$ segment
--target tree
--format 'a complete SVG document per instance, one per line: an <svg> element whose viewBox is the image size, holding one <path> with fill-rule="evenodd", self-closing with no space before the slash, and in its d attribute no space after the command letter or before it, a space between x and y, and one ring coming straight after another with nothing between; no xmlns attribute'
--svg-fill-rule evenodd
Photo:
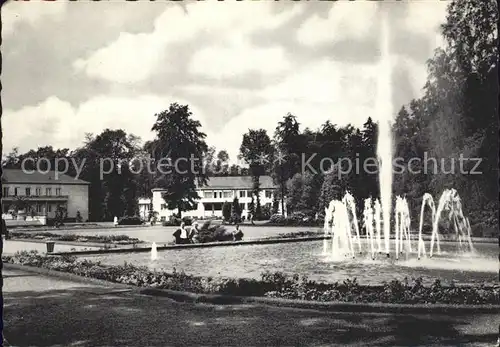
<svg viewBox="0 0 500 347"><path fill-rule="evenodd" d="M14 208L16 212L21 211L27 211L29 207L29 202L26 197L22 196L16 196L13 202Z"/></svg>
<svg viewBox="0 0 500 347"><path fill-rule="evenodd" d="M217 175L221 176L225 176L228 174L229 168L229 163L228 165L229 160L229 156L227 152L228 151L222 150L218 152L214 172Z"/></svg>
<svg viewBox="0 0 500 347"><path fill-rule="evenodd" d="M299 124L294 116L289 112L278 124L275 130L274 139L276 155L277 160L274 161L273 176L274 181L278 184L280 188L281 203L283 214L285 210L286 182L295 174L300 172L300 157L302 150L300 147L301 142L300 135Z"/></svg>
<svg viewBox="0 0 500 347"><path fill-rule="evenodd" d="M233 200L231 207L231 218L232 222L237 223L239 223L241 220L241 214L242 212L241 207L239 203L239 201L237 197L236 196Z"/></svg>
<svg viewBox="0 0 500 347"><path fill-rule="evenodd" d="M116 216L122 216L137 209L137 191L136 176L130 170L130 162L139 151L137 137L129 134L120 129L114 130L106 129L101 133L95 136L88 134L84 146L78 149L71 154L77 163L83 167L81 178L90 182L89 195L89 220L111 220Z"/></svg>
<svg viewBox="0 0 500 347"><path fill-rule="evenodd" d="M204 164L205 172L209 177L214 175L213 174L215 163L214 164L215 160L216 149L214 146L210 146L207 150L203 159L204 159Z"/></svg>
<svg viewBox="0 0 500 347"><path fill-rule="evenodd" d="M222 212L224 220L225 221L227 222L230 221L231 217L231 211L232 207L231 203L225 201L222 207Z"/></svg>
<svg viewBox="0 0 500 347"><path fill-rule="evenodd" d="M249 166L249 170L253 180L253 193L256 197L255 219L259 219L261 214L260 207L260 184L259 179L269 171L272 161L273 148L269 137L264 129L260 129L258 130L249 130L243 137L242 143L240 147L240 154L241 156Z"/></svg>
<svg viewBox="0 0 500 347"><path fill-rule="evenodd" d="M180 105L174 102L168 109L156 115L157 120L152 128L156 133L157 142L156 161L166 161L169 170L157 167L157 180L158 186L166 190L162 195L169 209L178 209L179 219L183 211L194 208L199 197L196 190L197 185L205 185L207 181L207 176L203 169L203 159L208 149L205 139L206 135L199 130L201 123L196 120L192 119L192 113L187 105Z"/></svg>
<svg viewBox="0 0 500 347"><path fill-rule="evenodd" d="M255 204L254 197L252 196L248 207L249 211L249 213L251 216L252 223L253 223L255 212Z"/></svg>
<svg viewBox="0 0 500 347"><path fill-rule="evenodd" d="M287 183L287 191L288 193L286 199L286 207L288 212L291 213L298 212L298 208L302 197L303 185L303 181L301 173L296 173Z"/></svg>
<svg viewBox="0 0 500 347"><path fill-rule="evenodd" d="M459 192L471 218L471 223L485 223L491 226L498 226L497 174L498 130L498 86L498 37L497 33L498 11L496 2L492 1L454 0L448 5L446 21L442 28L445 46L437 50L428 63L428 75L423 97L410 103L410 107L401 111L394 127L396 138L397 151L408 159L410 155L422 156L424 152L439 163L447 163L446 170L450 168L453 159L457 164L461 158L479 158L481 175L471 175L469 172L474 164L470 161L465 163L463 172L443 172L443 166L425 177L405 174L395 178L398 189L409 190L410 199L420 198L423 191L439 194L446 188L455 187ZM418 201L414 201L413 206L419 206Z"/></svg>
<svg viewBox="0 0 500 347"><path fill-rule="evenodd" d="M345 179L339 178L338 172L338 168L336 165L331 172L325 175L321 188L320 193L318 206L318 210L321 216L322 214L323 216L325 208L327 208L332 200L341 200L346 193L346 189L347 183Z"/></svg>

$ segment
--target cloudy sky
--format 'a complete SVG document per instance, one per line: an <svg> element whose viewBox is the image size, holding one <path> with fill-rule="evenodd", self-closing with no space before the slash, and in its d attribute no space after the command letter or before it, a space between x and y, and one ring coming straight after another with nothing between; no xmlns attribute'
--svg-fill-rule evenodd
<svg viewBox="0 0 500 347"><path fill-rule="evenodd" d="M303 127L317 128L327 120L340 125L361 125L368 116L379 119L376 108L378 74L390 73L393 87L391 103L395 111L421 93L426 76L425 62L441 43L438 28L445 18L446 1L421 0L410 3L386 1L382 2L362 1L316 2L267 1L174 3L170 2L11 2L2 7L3 62L2 83L4 152L18 146L21 151L46 145L73 149L82 144L85 132L98 133L107 128L121 128L148 141L155 136L150 131L156 114L167 109L171 102L187 103L201 123L209 144L228 151L233 160L238 152L242 134L250 128L265 128L271 136L278 121L289 112L295 114ZM391 69L380 68L381 24L385 17L388 21Z"/></svg>

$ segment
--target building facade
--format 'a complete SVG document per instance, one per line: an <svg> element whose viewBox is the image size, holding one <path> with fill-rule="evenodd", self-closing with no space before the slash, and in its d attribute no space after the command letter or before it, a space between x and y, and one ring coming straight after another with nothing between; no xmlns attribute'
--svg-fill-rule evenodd
<svg viewBox="0 0 500 347"><path fill-rule="evenodd" d="M222 207L225 202L232 202L237 196L242 212L242 217L248 218L249 212L249 206L253 197L256 204L256 196L253 196L252 187L253 186L252 177L248 176L226 176L222 177L211 177L205 186L197 186L197 192L200 198L195 209L183 212L183 216L188 216L194 218L223 217ZM164 190L156 188L152 192L152 202L153 208L160 220L168 220L172 215L177 214L178 210L170 210L162 196ZM262 176L260 179L260 202L262 207L266 206L271 208L276 194L276 188L270 176Z"/></svg>
<svg viewBox="0 0 500 347"><path fill-rule="evenodd" d="M31 173L13 169L4 169L2 176L2 218L6 219L10 219L20 212L31 216L31 214L48 218L54 218L57 210L60 206L66 209L68 218L76 218L77 214L79 213L83 221L88 220L89 208L88 192L89 188L89 182L74 178L60 173L57 175L52 171L45 173L35 171ZM28 206L27 211L18 211L16 207L21 199Z"/></svg>

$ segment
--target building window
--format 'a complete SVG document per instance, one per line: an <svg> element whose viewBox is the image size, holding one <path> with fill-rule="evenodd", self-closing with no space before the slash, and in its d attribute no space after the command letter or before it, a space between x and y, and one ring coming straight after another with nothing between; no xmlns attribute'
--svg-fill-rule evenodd
<svg viewBox="0 0 500 347"><path fill-rule="evenodd" d="M52 206L53 205L49 204L47 206L47 212L52 212Z"/></svg>
<svg viewBox="0 0 500 347"><path fill-rule="evenodd" d="M30 196L31 194L31 188L25 188L25 194L26 196Z"/></svg>
<svg viewBox="0 0 500 347"><path fill-rule="evenodd" d="M37 187L35 191L36 196L41 196L41 188Z"/></svg>
<svg viewBox="0 0 500 347"><path fill-rule="evenodd" d="M9 196L9 187L3 187L3 196Z"/></svg>
<svg viewBox="0 0 500 347"><path fill-rule="evenodd" d="M265 197L271 199L272 197L272 191L270 190L266 190L265 193Z"/></svg>
<svg viewBox="0 0 500 347"><path fill-rule="evenodd" d="M17 188L14 188L14 196L18 196L18 192L19 188L15 187Z"/></svg>
<svg viewBox="0 0 500 347"><path fill-rule="evenodd" d="M249 198L253 196L251 195L253 195L251 190L247 190L247 197L249 197Z"/></svg>
<svg viewBox="0 0 500 347"><path fill-rule="evenodd" d="M222 203L204 203L205 212L206 211L222 211Z"/></svg>
<svg viewBox="0 0 500 347"><path fill-rule="evenodd" d="M223 198L232 198L233 196L233 192L231 191L224 191L223 194Z"/></svg>
<svg viewBox="0 0 500 347"><path fill-rule="evenodd" d="M51 188L46 188L45 190L45 194L46 196L50 196L52 195L52 191Z"/></svg>
<svg viewBox="0 0 500 347"><path fill-rule="evenodd" d="M55 190L56 196L60 196L61 194L61 188L56 188Z"/></svg>
<svg viewBox="0 0 500 347"><path fill-rule="evenodd" d="M239 191L239 196L240 198L244 198L245 196L245 191Z"/></svg>
<svg viewBox="0 0 500 347"><path fill-rule="evenodd" d="M204 191L203 193L203 197L206 198L213 198L214 196L213 191Z"/></svg>
<svg viewBox="0 0 500 347"><path fill-rule="evenodd" d="M240 211L244 211L246 208L245 209L245 204L244 203L240 203L239 205L240 209Z"/></svg>
<svg viewBox="0 0 500 347"><path fill-rule="evenodd" d="M41 213L42 211L42 205L40 204L36 204L36 211L37 213Z"/></svg>

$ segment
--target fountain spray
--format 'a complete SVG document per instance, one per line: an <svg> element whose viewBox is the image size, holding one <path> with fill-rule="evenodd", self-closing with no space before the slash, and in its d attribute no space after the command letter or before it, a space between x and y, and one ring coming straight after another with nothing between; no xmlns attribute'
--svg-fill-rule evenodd
<svg viewBox="0 0 500 347"><path fill-rule="evenodd" d="M381 41L381 60L379 66L379 71L377 87L378 87L378 93L377 97L379 120L378 127L377 154L379 162L379 178L384 238L385 244L385 250L389 258L390 251L390 218L392 190L392 139L390 119L393 115L392 109L391 80L391 65L389 49L389 26L387 14L382 20Z"/></svg>

